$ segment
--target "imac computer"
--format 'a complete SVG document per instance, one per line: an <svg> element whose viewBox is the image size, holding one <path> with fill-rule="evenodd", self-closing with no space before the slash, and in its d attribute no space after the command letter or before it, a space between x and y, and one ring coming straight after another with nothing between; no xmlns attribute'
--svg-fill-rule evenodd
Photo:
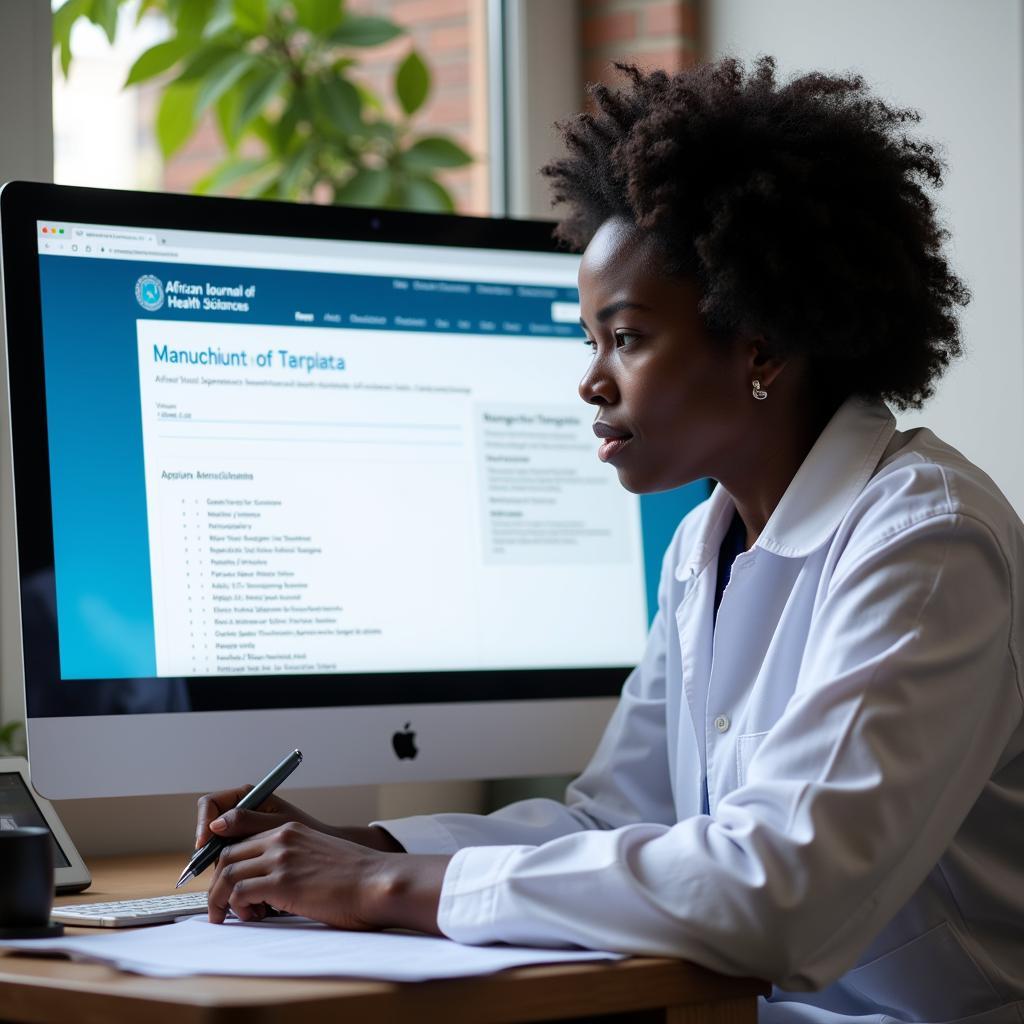
<svg viewBox="0 0 1024 1024"><path fill-rule="evenodd" d="M641 501L620 487L613 469L598 462L591 413L575 390L590 357L578 322L577 257L558 249L545 223L110 191L13 182L0 191L3 281L28 744L34 785L49 798L209 791L257 777L287 750L303 750L302 786L567 773L582 767L594 747L626 674L641 656L665 544L683 512L705 495L701 486Z"/></svg>

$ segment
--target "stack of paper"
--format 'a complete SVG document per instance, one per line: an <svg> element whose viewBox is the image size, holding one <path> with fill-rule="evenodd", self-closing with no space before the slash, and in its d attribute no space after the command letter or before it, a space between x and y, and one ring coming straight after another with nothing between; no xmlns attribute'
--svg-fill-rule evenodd
<svg viewBox="0 0 1024 1024"><path fill-rule="evenodd" d="M482 974L530 964L617 959L619 954L598 951L554 950L506 946L466 946L441 938L398 932L353 932L336 930L303 918L283 918L249 924L233 920L217 926L199 918L190 918L176 923L130 931L121 931L47 939L1 941L0 947L39 952L63 952L79 959L105 963L135 973L163 977L204 974L291 977L352 977L399 981L413 981Z"/></svg>

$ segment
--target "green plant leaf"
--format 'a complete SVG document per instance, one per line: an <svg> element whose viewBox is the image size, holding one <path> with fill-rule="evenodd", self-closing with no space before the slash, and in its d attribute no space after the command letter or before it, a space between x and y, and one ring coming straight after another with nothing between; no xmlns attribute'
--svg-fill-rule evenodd
<svg viewBox="0 0 1024 1024"><path fill-rule="evenodd" d="M175 19L175 26L179 37L193 41L197 40L201 37L209 22L215 7L215 0L179 0L177 13Z"/></svg>
<svg viewBox="0 0 1024 1024"><path fill-rule="evenodd" d="M322 37L329 34L337 28L343 17L343 0L292 0L298 24L307 29L317 37Z"/></svg>
<svg viewBox="0 0 1024 1024"><path fill-rule="evenodd" d="M16 742L15 738L19 732L23 729L23 723L18 720L13 720L0 726L0 755L9 754L13 754L17 755L22 753L21 745Z"/></svg>
<svg viewBox="0 0 1024 1024"><path fill-rule="evenodd" d="M422 106L430 90L430 73L419 54L414 49L399 65L395 78L395 87L397 96L402 107L406 114L411 116Z"/></svg>
<svg viewBox="0 0 1024 1024"><path fill-rule="evenodd" d="M280 175L275 172L268 178L260 180L246 187L243 193L244 196L249 198L276 199L280 198L279 189Z"/></svg>
<svg viewBox="0 0 1024 1024"><path fill-rule="evenodd" d="M235 128L237 118L241 101L241 91L245 81L244 77L240 82L225 91L218 99L215 105L216 119L222 137L230 152L234 152L239 140L239 134Z"/></svg>
<svg viewBox="0 0 1024 1024"><path fill-rule="evenodd" d="M173 82L165 89L159 105L156 121L156 133L165 160L177 151L192 134L195 129L196 119L195 110L199 87L197 83L189 82L185 83Z"/></svg>
<svg viewBox="0 0 1024 1024"><path fill-rule="evenodd" d="M214 7L210 18L205 29L204 36L210 39L236 31L233 11L231 7L231 0L218 0Z"/></svg>
<svg viewBox="0 0 1024 1024"><path fill-rule="evenodd" d="M364 107L383 113L385 109L385 105L377 93L362 83L354 83L361 94Z"/></svg>
<svg viewBox="0 0 1024 1024"><path fill-rule="evenodd" d="M305 88L297 88L293 90L291 104L295 110L298 122L312 123L315 112L313 98L311 94L313 82L307 82Z"/></svg>
<svg viewBox="0 0 1024 1024"><path fill-rule="evenodd" d="M397 131L394 125L389 122L381 120L364 123L361 134L367 141L367 149L388 158L394 153Z"/></svg>
<svg viewBox="0 0 1024 1024"><path fill-rule="evenodd" d="M69 41L60 41L60 62L63 75L67 80L71 59L71 54Z"/></svg>
<svg viewBox="0 0 1024 1024"><path fill-rule="evenodd" d="M136 19L135 24L139 25L145 17L150 11L155 11L164 14L163 5L164 0L139 0L136 12Z"/></svg>
<svg viewBox="0 0 1024 1024"><path fill-rule="evenodd" d="M256 115L249 128L249 133L264 143L268 151L275 152L274 131L274 127L265 115Z"/></svg>
<svg viewBox="0 0 1024 1024"><path fill-rule="evenodd" d="M271 145L275 153L280 156L287 152L296 131L299 119L299 110L294 99L286 107L277 123L271 126Z"/></svg>
<svg viewBox="0 0 1024 1024"><path fill-rule="evenodd" d="M342 205L363 206L379 206L384 203L391 189L392 183L392 175L389 169L381 169L361 168L345 184L335 190L335 202Z"/></svg>
<svg viewBox="0 0 1024 1024"><path fill-rule="evenodd" d="M357 133L363 128L361 114L362 102L360 94L353 84L345 79L332 77L319 82L318 96L326 118L345 135Z"/></svg>
<svg viewBox="0 0 1024 1024"><path fill-rule="evenodd" d="M124 84L123 88L155 77L173 66L191 50L190 40L176 38L160 43L143 52L132 66Z"/></svg>
<svg viewBox="0 0 1024 1024"><path fill-rule="evenodd" d="M70 46L70 33L76 20L87 13L91 0L69 0L52 14L52 33L53 45L59 48L62 72L66 79L72 57Z"/></svg>
<svg viewBox="0 0 1024 1024"><path fill-rule="evenodd" d="M195 113L198 118L210 105L214 103L244 75L253 65L257 58L245 52L235 52L212 67L204 77L197 95Z"/></svg>
<svg viewBox="0 0 1024 1024"><path fill-rule="evenodd" d="M338 28L330 35L328 42L341 46L368 47L383 44L403 34L404 29L385 18L350 14L346 14Z"/></svg>
<svg viewBox="0 0 1024 1024"><path fill-rule="evenodd" d="M265 32L269 17L269 10L267 0L232 0L232 10L235 24L241 31L250 35L257 35Z"/></svg>
<svg viewBox="0 0 1024 1024"><path fill-rule="evenodd" d="M88 15L90 20L102 28L106 35L109 43L113 44L116 37L120 0L92 0L92 4Z"/></svg>
<svg viewBox="0 0 1024 1024"><path fill-rule="evenodd" d="M408 177L399 191L399 202L403 208L431 212L452 212L455 208L454 202L449 192L439 183L431 178L421 177Z"/></svg>
<svg viewBox="0 0 1024 1024"><path fill-rule="evenodd" d="M268 167L271 161L267 156L243 158L231 157L221 163L197 182L194 187L194 192L203 193L220 191L253 174Z"/></svg>
<svg viewBox="0 0 1024 1024"><path fill-rule="evenodd" d="M217 64L238 53L237 45L218 39L204 44L196 49L191 59L187 61L176 81L181 83L198 80L206 76Z"/></svg>
<svg viewBox="0 0 1024 1024"><path fill-rule="evenodd" d="M280 92L288 79L288 73L283 69L268 68L262 68L246 82L242 91L234 125L234 132L240 136L255 118L259 116L269 101Z"/></svg>
<svg viewBox="0 0 1024 1024"><path fill-rule="evenodd" d="M302 176L311 163L315 150L315 145L311 142L306 142L288 157L278 181L278 194L282 199L297 198L299 194L299 187Z"/></svg>
<svg viewBox="0 0 1024 1024"><path fill-rule="evenodd" d="M402 162L405 167L417 171L431 171L437 168L448 168L464 166L472 162L472 157L460 146L450 139L442 136L429 136L419 140L402 154Z"/></svg>

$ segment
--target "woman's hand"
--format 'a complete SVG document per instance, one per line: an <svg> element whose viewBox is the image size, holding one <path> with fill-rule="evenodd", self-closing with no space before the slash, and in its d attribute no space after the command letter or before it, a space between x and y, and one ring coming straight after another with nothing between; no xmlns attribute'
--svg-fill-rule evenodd
<svg viewBox="0 0 1024 1024"><path fill-rule="evenodd" d="M403 848L383 829L376 827L333 827L321 822L294 805L273 794L265 800L258 811L237 809L236 805L253 787L249 785L199 797L196 842L197 850L213 836L232 841L269 831L290 822L300 823L315 831L347 840L372 849L389 852L403 852Z"/></svg>
<svg viewBox="0 0 1024 1024"><path fill-rule="evenodd" d="M398 855L380 852L290 821L272 830L236 843L221 851L208 895L208 916L211 923L222 923L229 909L242 921L262 920L270 907L320 921L336 927L357 930L402 926L438 935L437 909L448 856Z"/></svg>

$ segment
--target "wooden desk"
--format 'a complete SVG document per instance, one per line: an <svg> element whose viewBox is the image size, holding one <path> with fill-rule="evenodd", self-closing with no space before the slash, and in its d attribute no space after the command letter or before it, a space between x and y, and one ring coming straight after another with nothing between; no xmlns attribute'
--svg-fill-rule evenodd
<svg viewBox="0 0 1024 1024"><path fill-rule="evenodd" d="M4 1021L103 1024L311 1024L370 1021L409 1024L476 1024L486 1022L545 1021L621 1014L620 1021L664 1021L668 1024L756 1024L756 995L768 992L766 984L746 979L725 978L688 963L658 958L640 958L608 964L548 965L515 969L483 977L409 984L315 979L246 979L226 977L150 978L123 973L104 966L0 953L0 1018ZM169 894L182 866L182 854L96 860L92 865L94 883L88 892L58 899L57 903ZM202 888L203 878L190 887ZM75 928L68 932L97 932Z"/></svg>

